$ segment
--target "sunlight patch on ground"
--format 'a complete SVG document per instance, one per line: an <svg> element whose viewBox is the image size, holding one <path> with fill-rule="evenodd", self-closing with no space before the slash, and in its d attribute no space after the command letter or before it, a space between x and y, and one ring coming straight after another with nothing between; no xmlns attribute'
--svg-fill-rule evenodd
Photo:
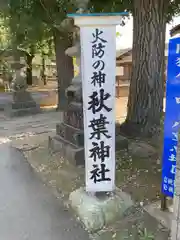
<svg viewBox="0 0 180 240"><path fill-rule="evenodd" d="M57 105L45 105L41 104L40 107L42 109L48 109L53 108L53 109L57 108Z"/></svg>
<svg viewBox="0 0 180 240"><path fill-rule="evenodd" d="M7 143L11 141L9 138L6 137L2 138L4 137L0 137L0 144L2 144Z"/></svg>
<svg viewBox="0 0 180 240"><path fill-rule="evenodd" d="M6 137L0 137L0 144L2 144L12 142L12 140L19 140L17 139L21 140L25 138L25 137L29 137L34 136L37 134L32 132L31 132L27 132L25 133L17 134Z"/></svg>

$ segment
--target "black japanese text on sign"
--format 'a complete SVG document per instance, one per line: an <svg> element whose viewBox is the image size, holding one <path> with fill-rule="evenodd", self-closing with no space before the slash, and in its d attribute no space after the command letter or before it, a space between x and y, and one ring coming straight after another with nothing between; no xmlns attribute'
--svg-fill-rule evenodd
<svg viewBox="0 0 180 240"><path fill-rule="evenodd" d="M92 93L89 97L88 107L88 111L91 111L92 118L89 123L87 127L91 129L89 140L92 140L92 147L89 151L89 158L91 158L94 163L92 166L92 169L90 169L90 179L95 183L107 181L111 181L111 178L106 174L110 172L106 165L106 161L109 161L110 156L110 152L111 146L105 144L104 140L113 137L109 134L107 126L108 126L109 122L107 118L104 113L112 111L112 108L108 107L107 100L111 97L111 93L105 92L104 85L107 81L106 76L107 76L106 71L106 65L104 59L106 52L106 48L107 40L103 36L103 31L97 28L92 34L93 41L92 39L92 53L93 65L92 63L93 72L91 78L91 83L97 90L92 92ZM97 113L101 113L98 117L93 117ZM104 114L102 114L102 110Z"/></svg>

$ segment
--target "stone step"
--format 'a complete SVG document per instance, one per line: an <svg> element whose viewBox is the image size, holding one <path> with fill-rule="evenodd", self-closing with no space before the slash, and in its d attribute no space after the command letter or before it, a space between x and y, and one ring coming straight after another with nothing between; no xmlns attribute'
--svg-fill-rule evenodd
<svg viewBox="0 0 180 240"><path fill-rule="evenodd" d="M37 106L37 105L35 101L29 101L27 102L15 102L9 103L9 107L11 107L13 109L18 109L33 108Z"/></svg>
<svg viewBox="0 0 180 240"><path fill-rule="evenodd" d="M56 125L56 134L63 138L67 141L79 147L83 147L84 145L84 134L83 130L77 129L71 126L64 123L61 123ZM116 149L117 151L125 149L128 149L128 139L125 137L124 137L117 133L116 138Z"/></svg>
<svg viewBox="0 0 180 240"><path fill-rule="evenodd" d="M10 107L6 107L4 110L4 112L5 116L10 117L16 117L25 116L29 115L36 114L40 113L41 109L36 106L34 107L25 108L17 109L13 109Z"/></svg>
<svg viewBox="0 0 180 240"><path fill-rule="evenodd" d="M66 140L60 136L58 135L57 135L53 137L49 137L48 147L54 152L60 152L61 157L65 158L64 159L69 161L74 164L78 166L79 165L85 165L84 154L84 148L80 147L78 147L75 145Z"/></svg>
<svg viewBox="0 0 180 240"><path fill-rule="evenodd" d="M83 147L84 145L84 137L83 130L78 129L64 123L60 123L62 124L57 124L56 127L56 134L60 136L69 142L79 147Z"/></svg>
<svg viewBox="0 0 180 240"><path fill-rule="evenodd" d="M79 165L84 166L85 164L85 158L84 147L80 147L65 139L59 135L57 135L53 137L49 137L49 141L48 145L50 149L54 152L59 152L61 157L65 158L64 159L69 161L74 164L78 166ZM124 137L118 136L116 138L116 150L128 149L128 141Z"/></svg>

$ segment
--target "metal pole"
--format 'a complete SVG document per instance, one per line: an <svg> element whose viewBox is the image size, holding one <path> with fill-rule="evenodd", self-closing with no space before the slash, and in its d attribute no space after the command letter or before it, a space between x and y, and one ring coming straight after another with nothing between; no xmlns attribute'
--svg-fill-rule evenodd
<svg viewBox="0 0 180 240"><path fill-rule="evenodd" d="M180 238L180 177L179 179L180 173L180 143L178 142L177 150L176 163L176 169L175 186L174 193L173 210L172 224L171 229L171 239L174 240L179 240Z"/></svg>
<svg viewBox="0 0 180 240"><path fill-rule="evenodd" d="M168 209L167 202L167 197L163 194L161 194L161 209L162 211L166 211Z"/></svg>

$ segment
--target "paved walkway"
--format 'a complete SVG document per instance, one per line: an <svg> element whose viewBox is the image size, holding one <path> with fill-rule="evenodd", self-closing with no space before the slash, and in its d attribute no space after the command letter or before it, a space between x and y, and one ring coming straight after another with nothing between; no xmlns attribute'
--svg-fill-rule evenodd
<svg viewBox="0 0 180 240"><path fill-rule="evenodd" d="M88 235L81 227L67 210L60 204L60 200L58 200L51 194L49 189L40 182L24 158L24 156L17 150L9 147L8 144L1 144L0 147L0 190L0 239L5 240L76 240L84 240L88 239Z"/></svg>
<svg viewBox="0 0 180 240"><path fill-rule="evenodd" d="M62 121L62 113L54 111L53 112L49 112L35 115L18 118L6 119L4 117L3 112L1 113L0 118L0 143L5 142L6 142L8 138L10 139L14 139L18 137L44 133L48 133L55 132L56 124Z"/></svg>

